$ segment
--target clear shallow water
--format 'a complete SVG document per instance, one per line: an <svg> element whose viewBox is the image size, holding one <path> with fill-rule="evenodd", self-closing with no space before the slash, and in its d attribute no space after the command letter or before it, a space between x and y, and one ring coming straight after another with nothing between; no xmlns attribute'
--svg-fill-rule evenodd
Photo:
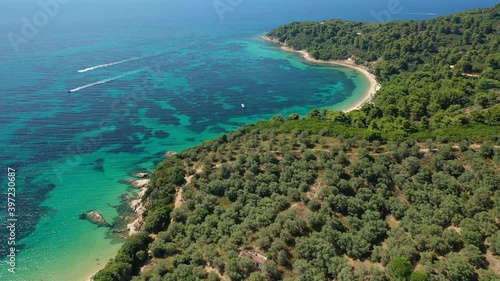
<svg viewBox="0 0 500 281"><path fill-rule="evenodd" d="M247 0L219 16L211 1L72 1L59 7L59 11L48 18L48 24L37 31L29 42L16 44L16 54L7 34L22 35L23 16L30 20L42 9L36 2L7 0L0 3L0 75L0 155L2 187L1 222L5 223L6 189L5 171L8 166L17 170L17 274L7 273L7 263L1 262L0 280L83 280L113 256L121 242L118 236L77 218L81 213L96 209L111 223L117 216L122 194L134 191L119 181L142 169L152 170L167 150L179 151L244 125L280 114L286 116L294 112L304 115L314 107L343 109L360 97L367 85L364 78L349 69L310 65L302 61L298 55L281 51L274 45L261 41L258 37L276 26L296 20L318 20L337 18L365 21L378 21L373 15L387 9L387 1L277 1ZM421 19L478 6L492 6L496 1L480 1L473 4L457 0L452 7L442 3L403 1L401 13L390 15L395 19ZM5 224L1 226L0 256L6 256ZM129 59L127 61L82 72L77 71ZM67 91L98 82L103 82L71 93ZM241 102L247 104L244 111L240 106Z"/></svg>

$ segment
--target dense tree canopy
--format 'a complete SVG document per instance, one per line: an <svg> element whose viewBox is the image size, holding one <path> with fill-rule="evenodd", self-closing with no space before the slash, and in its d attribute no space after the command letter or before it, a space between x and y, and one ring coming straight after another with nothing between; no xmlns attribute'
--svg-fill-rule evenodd
<svg viewBox="0 0 500 281"><path fill-rule="evenodd" d="M159 184L151 185L147 193L148 213L146 219L153 217L155 228L149 230L155 239L145 250L138 241L128 245L99 276L115 275L129 276L144 262L148 263L148 270L134 280L332 280L357 280L362 276L369 276L370 280L481 280L499 273L491 269L488 256L498 258L499 206L499 148L493 144L493 155L482 153L482 146L468 143L417 142L413 140L381 142L377 140L370 142L361 137L347 138L333 138L298 130L291 133L278 133L272 130L253 130L244 127L236 132L202 144L167 159L153 175L152 179L163 178L165 171L184 171L184 180L172 173ZM155 202L173 201L171 192L155 192L166 188L182 189L183 204L170 212L171 204L157 206ZM238 256L242 250L260 253L269 259L260 271L251 259ZM127 258L134 266L126 268Z"/></svg>
<svg viewBox="0 0 500 281"><path fill-rule="evenodd" d="M325 60L336 60L353 59L356 63L365 65L374 73L383 86L374 99L374 106L368 106L359 111L347 114L327 113L325 118L340 123L379 131L393 137L414 133L418 130L433 130L461 126L473 127L482 124L497 126L497 132L500 124L500 40L498 35L500 23L500 4L490 9L478 9L457 14L424 21L411 21L380 23L361 23L336 20L317 22L296 22L279 27L266 35L298 50L306 50L315 58Z"/></svg>

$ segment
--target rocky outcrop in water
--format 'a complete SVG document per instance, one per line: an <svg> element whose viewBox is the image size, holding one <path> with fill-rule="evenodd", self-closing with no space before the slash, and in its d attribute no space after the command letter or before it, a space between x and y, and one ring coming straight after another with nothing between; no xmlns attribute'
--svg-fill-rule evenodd
<svg viewBox="0 0 500 281"><path fill-rule="evenodd" d="M136 188L143 189L143 188L147 188L149 181L149 179L141 179L143 180L138 180L132 181L132 186Z"/></svg>
<svg viewBox="0 0 500 281"><path fill-rule="evenodd" d="M148 178L149 176L149 174L147 173L136 173L134 176L138 178Z"/></svg>
<svg viewBox="0 0 500 281"><path fill-rule="evenodd" d="M99 212L95 211L88 211L90 212L86 213L80 215L80 219L85 220L87 220L94 224L98 225L100 227L109 227L110 225L111 224L107 223L103 216Z"/></svg>

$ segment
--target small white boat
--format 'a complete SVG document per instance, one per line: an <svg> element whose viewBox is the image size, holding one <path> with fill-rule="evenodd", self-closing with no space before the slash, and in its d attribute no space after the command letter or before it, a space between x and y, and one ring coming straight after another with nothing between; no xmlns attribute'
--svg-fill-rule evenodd
<svg viewBox="0 0 500 281"><path fill-rule="evenodd" d="M247 107L245 105L245 104L242 103L241 106L243 108Z"/></svg>

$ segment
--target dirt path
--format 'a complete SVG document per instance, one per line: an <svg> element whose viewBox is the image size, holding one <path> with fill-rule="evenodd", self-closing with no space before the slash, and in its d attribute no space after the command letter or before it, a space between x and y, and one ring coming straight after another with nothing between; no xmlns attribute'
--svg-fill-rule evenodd
<svg viewBox="0 0 500 281"><path fill-rule="evenodd" d="M174 203L174 209L180 208L182 205L184 201L183 202L182 195L183 191L182 187L177 187L176 189L176 193ZM186 186L190 184L192 180L193 176L193 175L189 176L186 176L185 179L186 182L184 186ZM174 222L173 221L173 219L171 219L170 223Z"/></svg>
<svg viewBox="0 0 500 281"><path fill-rule="evenodd" d="M485 256L489 264L489 269L491 269L494 273L499 274L500 274L500 260L496 257L495 257L491 251L488 251Z"/></svg>
<svg viewBox="0 0 500 281"><path fill-rule="evenodd" d="M208 272L213 272L222 280L224 281L228 281L231 280L227 277L229 276L221 275L220 272L215 268L207 265L206 267L205 265L205 270Z"/></svg>
<svg viewBox="0 0 500 281"><path fill-rule="evenodd" d="M177 208L178 208L182 205L183 201L182 196L183 190L180 186L178 189L177 187L176 194L174 204L174 209ZM195 176L193 175L189 176L186 176L185 179L185 186L187 186L191 184L192 178Z"/></svg>
<svg viewBox="0 0 500 281"><path fill-rule="evenodd" d="M176 192L176 195L174 204L174 208L179 208L182 204L182 188L178 188Z"/></svg>

